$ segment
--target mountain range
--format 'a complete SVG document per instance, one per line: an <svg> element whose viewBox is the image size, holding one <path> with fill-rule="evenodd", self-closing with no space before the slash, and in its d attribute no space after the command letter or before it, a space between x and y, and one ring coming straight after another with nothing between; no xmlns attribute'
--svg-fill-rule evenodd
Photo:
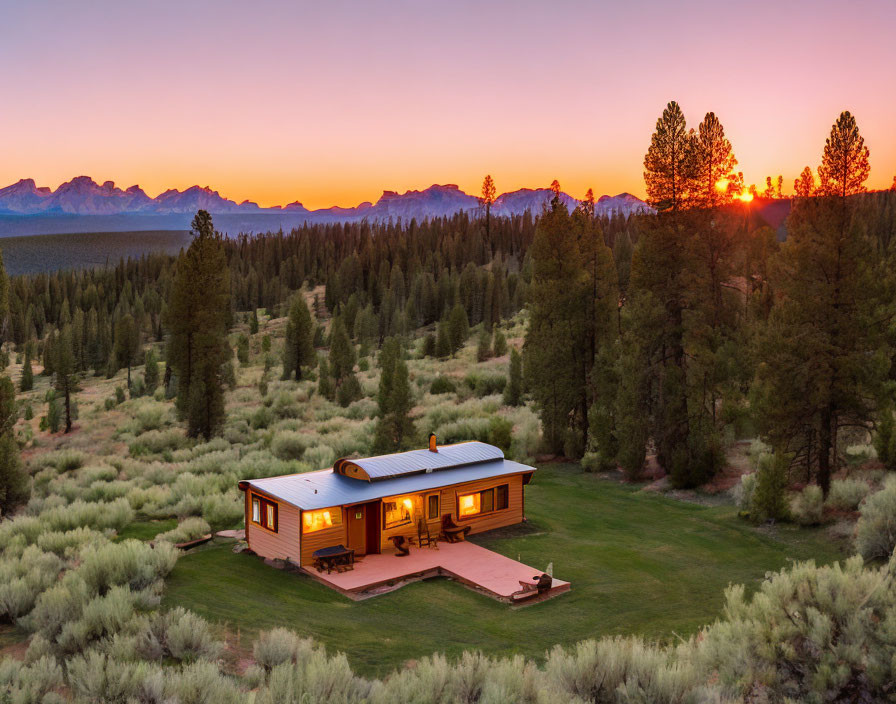
<svg viewBox="0 0 896 704"><path fill-rule="evenodd" d="M292 227L306 223L324 223L441 217L476 210L480 207L478 198L463 191L453 184L431 186L423 190L410 190L403 193L385 190L376 203L366 202L350 208L336 207L308 210L298 200L285 206L263 207L248 200L238 203L207 187L193 186L184 190L170 189L151 199L137 184L124 190L108 180L100 185L88 176L79 176L62 184L55 190L37 186L33 179L23 179L0 190L0 234L10 235L119 229L186 229L195 211L202 209L219 216L224 231L253 231ZM498 216L518 215L528 211L536 215L552 196L550 189L524 189L501 194L492 205L492 213ZM650 209L644 202L627 192L614 196L601 196L595 204L595 210L602 214L619 213L625 215ZM579 202L562 192L560 197L571 209Z"/></svg>

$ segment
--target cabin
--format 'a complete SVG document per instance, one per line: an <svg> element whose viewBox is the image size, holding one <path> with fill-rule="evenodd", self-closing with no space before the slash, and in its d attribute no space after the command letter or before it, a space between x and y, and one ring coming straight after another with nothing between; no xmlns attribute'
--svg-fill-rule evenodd
<svg viewBox="0 0 896 704"><path fill-rule="evenodd" d="M355 556L396 552L394 536L415 536L422 518L435 536L440 533L446 514L458 526L468 527L471 534L524 522L524 488L530 481L536 468L505 459L501 448L475 441L439 446L432 435L429 448L361 459L338 459L332 468L305 473L240 481L239 488L244 492L246 537L250 550L263 557L287 560L302 567L313 565L315 550L342 545L354 551Z"/></svg>

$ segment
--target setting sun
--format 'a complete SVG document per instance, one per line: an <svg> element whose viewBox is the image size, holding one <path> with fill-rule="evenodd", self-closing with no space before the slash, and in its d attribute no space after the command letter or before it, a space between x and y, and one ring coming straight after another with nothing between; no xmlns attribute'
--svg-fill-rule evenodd
<svg viewBox="0 0 896 704"><path fill-rule="evenodd" d="M744 203L748 203L754 200L754 196L751 192L744 192L737 197Z"/></svg>

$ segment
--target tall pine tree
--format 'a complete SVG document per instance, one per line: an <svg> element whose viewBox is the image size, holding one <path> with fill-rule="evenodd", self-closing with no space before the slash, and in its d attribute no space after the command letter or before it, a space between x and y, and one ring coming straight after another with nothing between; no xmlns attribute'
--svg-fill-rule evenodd
<svg viewBox="0 0 896 704"><path fill-rule="evenodd" d="M211 216L201 209L192 221L193 242L178 260L167 312L167 325L170 331L168 359L177 377L177 408L187 422L188 435L209 438L219 431L225 417L224 398L224 366L232 356L226 337L230 320L230 273L221 236L214 229Z"/></svg>

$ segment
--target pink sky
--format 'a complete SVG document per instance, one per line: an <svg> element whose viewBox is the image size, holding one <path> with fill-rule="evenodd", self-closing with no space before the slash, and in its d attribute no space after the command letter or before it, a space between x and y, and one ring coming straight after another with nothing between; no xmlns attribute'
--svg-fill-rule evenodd
<svg viewBox="0 0 896 704"><path fill-rule="evenodd" d="M376 200L384 188L398 191L449 182L476 193L486 172L492 173L499 191L548 185L555 177L570 194L631 192L643 196L642 161L655 122L668 99L678 100L694 127L710 109L721 118L749 184L782 173L789 188L804 165L817 166L829 128L843 108L854 112L871 152L871 188L889 187L896 169L896 97L891 70L896 63L896 3L892 0L755 2L574 2L371 0L312 2L189 0L132 3L93 1L86 3L1 0L0 54L5 70L0 74L1 186L27 176L52 187L81 173L126 187L138 182L152 197L165 188L207 184L234 200L252 199L265 206L300 200L309 208Z"/></svg>

